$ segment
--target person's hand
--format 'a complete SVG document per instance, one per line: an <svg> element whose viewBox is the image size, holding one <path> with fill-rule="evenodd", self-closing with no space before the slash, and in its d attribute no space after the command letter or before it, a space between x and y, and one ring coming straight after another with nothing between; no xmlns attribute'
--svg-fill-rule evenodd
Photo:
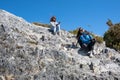
<svg viewBox="0 0 120 80"><path fill-rule="evenodd" d="M57 27L60 23L59 21L58 24L56 24Z"/></svg>
<svg viewBox="0 0 120 80"><path fill-rule="evenodd" d="M83 47L87 47L87 44L83 44Z"/></svg>
<svg viewBox="0 0 120 80"><path fill-rule="evenodd" d="M60 22L57 23L60 24Z"/></svg>
<svg viewBox="0 0 120 80"><path fill-rule="evenodd" d="M57 27L59 24L56 24Z"/></svg>

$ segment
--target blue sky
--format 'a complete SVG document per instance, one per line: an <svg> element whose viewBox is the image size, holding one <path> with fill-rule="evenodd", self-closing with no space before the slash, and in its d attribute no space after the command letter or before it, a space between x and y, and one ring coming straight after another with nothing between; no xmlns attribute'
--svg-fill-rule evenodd
<svg viewBox="0 0 120 80"><path fill-rule="evenodd" d="M55 16L57 17L57 21L60 21L61 23L61 28L67 30L67 31L75 29L81 26L81 27L98 35L100 35L102 36L107 29L108 31L108 27L106 24L106 20L107 22L108 18L112 20L113 23L119 23L120 21L120 4L120 0L1 0L0 3L0 8L12 13L18 16L22 17L29 22L36 22L49 23L49 20L51 16Z"/></svg>

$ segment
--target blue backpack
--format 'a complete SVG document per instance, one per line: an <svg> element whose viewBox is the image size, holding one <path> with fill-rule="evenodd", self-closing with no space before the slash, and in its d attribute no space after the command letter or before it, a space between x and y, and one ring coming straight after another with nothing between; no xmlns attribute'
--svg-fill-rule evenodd
<svg viewBox="0 0 120 80"><path fill-rule="evenodd" d="M82 34L80 37L80 39L84 45L85 42L85 44L89 44L91 42L92 38L92 36L88 34Z"/></svg>

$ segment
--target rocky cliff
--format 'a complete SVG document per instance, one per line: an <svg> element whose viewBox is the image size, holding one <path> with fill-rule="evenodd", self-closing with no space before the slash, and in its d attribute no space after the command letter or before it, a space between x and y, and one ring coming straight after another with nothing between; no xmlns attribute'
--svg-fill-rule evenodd
<svg viewBox="0 0 120 80"><path fill-rule="evenodd" d="M54 35L49 32L49 28L46 28L41 26L37 26L29 23L23 19L3 10L0 10L0 80L120 80L120 54L116 51L114 49L106 48L104 44L100 44L96 43L94 49L94 53L95 53L94 57L90 58L87 56L85 51L78 51L79 47L72 47L72 43L76 41L75 36L66 31L62 30L60 36L58 35Z"/></svg>

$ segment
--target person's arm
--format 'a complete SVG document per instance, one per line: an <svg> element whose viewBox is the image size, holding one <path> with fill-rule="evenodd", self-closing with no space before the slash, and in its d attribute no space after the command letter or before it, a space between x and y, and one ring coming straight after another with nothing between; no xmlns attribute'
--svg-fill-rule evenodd
<svg viewBox="0 0 120 80"><path fill-rule="evenodd" d="M60 25L60 22L56 22L56 26Z"/></svg>
<svg viewBox="0 0 120 80"><path fill-rule="evenodd" d="M87 41L86 40L82 34L80 37L80 39L83 43Z"/></svg>
<svg viewBox="0 0 120 80"><path fill-rule="evenodd" d="M86 39L85 39L83 35L82 36L81 34L80 39L82 42L82 46L87 47Z"/></svg>

